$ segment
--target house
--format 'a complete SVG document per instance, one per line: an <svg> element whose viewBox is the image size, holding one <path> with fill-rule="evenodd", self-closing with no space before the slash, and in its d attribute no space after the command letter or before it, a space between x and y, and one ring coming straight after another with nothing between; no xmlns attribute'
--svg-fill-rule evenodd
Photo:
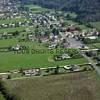
<svg viewBox="0 0 100 100"><path fill-rule="evenodd" d="M11 47L11 49L16 51L20 50L21 46L18 44L15 46Z"/></svg>
<svg viewBox="0 0 100 100"><path fill-rule="evenodd" d="M54 58L55 61L59 61L68 59L72 58L67 54L64 54L60 55L55 55Z"/></svg>
<svg viewBox="0 0 100 100"><path fill-rule="evenodd" d="M40 69L30 69L28 70L24 70L23 73L25 76L35 76L40 74Z"/></svg>
<svg viewBox="0 0 100 100"><path fill-rule="evenodd" d="M62 67L66 70L69 70L71 72L78 72L82 70L78 65L68 65L70 66L66 66Z"/></svg>
<svg viewBox="0 0 100 100"><path fill-rule="evenodd" d="M49 47L49 49L53 49L56 48L57 44L51 44Z"/></svg>
<svg viewBox="0 0 100 100"><path fill-rule="evenodd" d="M70 59L71 57L67 54L63 54L61 55L62 59Z"/></svg>
<svg viewBox="0 0 100 100"><path fill-rule="evenodd" d="M28 40L34 41L34 35L30 34L29 36L28 34Z"/></svg>
<svg viewBox="0 0 100 100"><path fill-rule="evenodd" d="M90 36L88 37L84 37L92 40L98 39L97 38L99 37L95 36Z"/></svg>

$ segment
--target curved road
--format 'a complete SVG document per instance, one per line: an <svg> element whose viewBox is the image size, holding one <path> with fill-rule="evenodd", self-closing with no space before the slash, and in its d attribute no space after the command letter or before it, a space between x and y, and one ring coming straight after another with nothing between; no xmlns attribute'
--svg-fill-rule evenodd
<svg viewBox="0 0 100 100"><path fill-rule="evenodd" d="M93 60L84 54L84 52L82 52L82 51L78 49L79 53L86 59L87 59L90 64L91 64L98 74L100 77L100 68L95 64Z"/></svg>

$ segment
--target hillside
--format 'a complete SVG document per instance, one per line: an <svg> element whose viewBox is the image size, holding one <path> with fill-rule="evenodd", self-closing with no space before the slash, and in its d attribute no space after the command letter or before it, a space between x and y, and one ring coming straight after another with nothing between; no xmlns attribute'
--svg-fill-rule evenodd
<svg viewBox="0 0 100 100"><path fill-rule="evenodd" d="M86 21L96 21L100 20L100 0L21 0L23 4L24 3L32 3L37 4L44 7L51 8L60 9L62 10L76 12L79 16L76 18L78 19L82 19Z"/></svg>

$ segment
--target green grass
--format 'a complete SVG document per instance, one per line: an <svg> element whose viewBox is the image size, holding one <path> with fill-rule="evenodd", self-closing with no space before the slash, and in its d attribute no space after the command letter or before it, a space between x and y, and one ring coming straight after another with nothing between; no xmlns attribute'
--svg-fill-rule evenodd
<svg viewBox="0 0 100 100"><path fill-rule="evenodd" d="M100 22L91 22L92 25L99 30L100 30Z"/></svg>
<svg viewBox="0 0 100 100"><path fill-rule="evenodd" d="M17 39L6 39L8 40L2 39L4 40L0 40L0 47L7 47L11 45L16 45L18 43Z"/></svg>
<svg viewBox="0 0 100 100"><path fill-rule="evenodd" d="M10 28L0 29L0 33L7 32L11 32L20 31L18 32L25 30L26 28L26 26L22 26L24 27L20 26L22 27Z"/></svg>
<svg viewBox="0 0 100 100"><path fill-rule="evenodd" d="M96 46L95 47L100 49L100 43L96 43L92 45Z"/></svg>
<svg viewBox="0 0 100 100"><path fill-rule="evenodd" d="M84 24L80 25L78 25L80 24L76 22L71 20L67 20L64 22L68 25L72 25L70 24L75 25L78 27L80 27L80 29L85 29L89 30L91 28L86 27Z"/></svg>
<svg viewBox="0 0 100 100"><path fill-rule="evenodd" d="M95 43L91 44L88 44L88 46L92 49L98 49L96 48L100 49L100 43Z"/></svg>
<svg viewBox="0 0 100 100"><path fill-rule="evenodd" d="M27 5L25 5L26 8L27 6L32 13L37 13L47 11L51 9L44 8L40 6L31 4Z"/></svg>
<svg viewBox="0 0 100 100"><path fill-rule="evenodd" d="M0 20L0 24L5 24L14 23L21 22L25 22L25 18L12 18L14 19L10 19Z"/></svg>
<svg viewBox="0 0 100 100"><path fill-rule="evenodd" d="M31 68L40 67L38 68L43 67L54 67L58 65L62 65L77 64L82 64L86 62L87 61L83 58L79 59L73 59L62 61L60 61L56 62L52 60L53 56L52 54L20 54L4 53L0 53L0 67L1 65L0 69L1 73L3 71L13 70L12 69L29 68Z"/></svg>
<svg viewBox="0 0 100 100"><path fill-rule="evenodd" d="M25 5L25 7L29 7L29 9L34 9L32 8L39 9L43 8L37 5L29 4L30 5Z"/></svg>
<svg viewBox="0 0 100 100"><path fill-rule="evenodd" d="M16 44L25 45L33 48L33 47L37 49L39 48L40 49L44 48L43 49L46 47L42 46L44 45L37 42L18 42L19 37L16 38L10 39L5 39L7 40L4 39L0 40L0 47L6 47L11 46L15 46Z"/></svg>
<svg viewBox="0 0 100 100"><path fill-rule="evenodd" d="M19 31L20 32L27 29L28 27L31 31L32 30L34 29L28 26L19 26L21 27L9 28L0 29L0 33L7 32L14 32Z"/></svg>

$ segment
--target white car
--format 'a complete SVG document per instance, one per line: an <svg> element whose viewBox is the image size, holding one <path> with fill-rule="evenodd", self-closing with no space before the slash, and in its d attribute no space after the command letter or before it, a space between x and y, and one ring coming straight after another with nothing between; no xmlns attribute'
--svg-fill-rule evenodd
<svg viewBox="0 0 100 100"><path fill-rule="evenodd" d="M73 67L69 66L64 66L64 68L67 70L69 70Z"/></svg>

